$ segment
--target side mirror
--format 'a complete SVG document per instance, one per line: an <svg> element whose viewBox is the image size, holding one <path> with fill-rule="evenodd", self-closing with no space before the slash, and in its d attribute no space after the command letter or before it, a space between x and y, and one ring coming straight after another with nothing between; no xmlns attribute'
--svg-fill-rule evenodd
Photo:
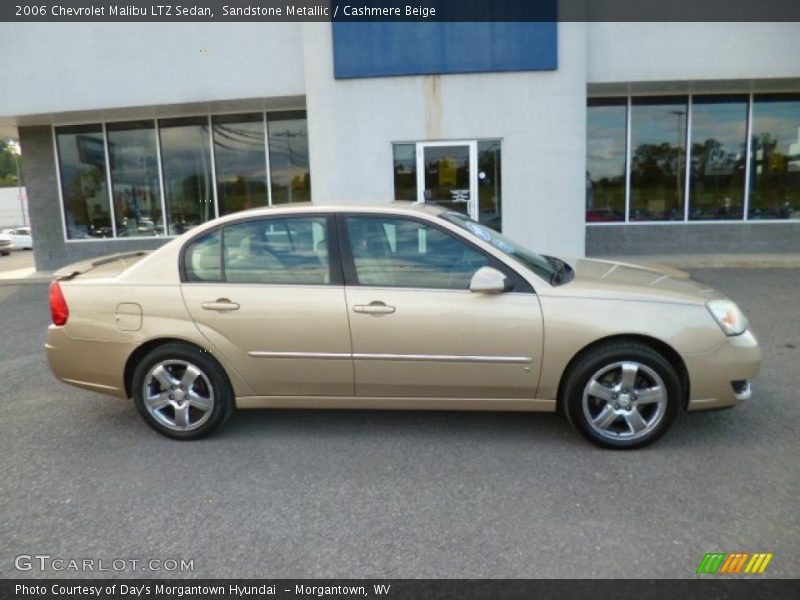
<svg viewBox="0 0 800 600"><path fill-rule="evenodd" d="M485 266L477 270L473 276L470 283L470 291L476 293L482 293L493 294L505 292L511 289L510 283L504 274L493 267Z"/></svg>

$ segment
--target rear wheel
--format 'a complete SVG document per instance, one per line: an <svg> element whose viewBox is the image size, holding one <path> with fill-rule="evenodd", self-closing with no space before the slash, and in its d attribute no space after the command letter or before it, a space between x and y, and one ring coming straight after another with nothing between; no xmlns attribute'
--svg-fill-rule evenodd
<svg viewBox="0 0 800 600"><path fill-rule="evenodd" d="M133 374L132 387L136 407L147 423L161 434L174 439L188 440L201 438L223 425L233 411L234 402L231 387L222 368L208 353L186 344L170 343L154 349L138 364Z"/></svg>
<svg viewBox="0 0 800 600"><path fill-rule="evenodd" d="M603 345L578 360L570 369L565 382L563 400L566 415L575 428L590 441L603 447L617 449L630 449L644 446L655 441L669 429L678 414L682 395L680 380L672 365L659 353L644 344L629 342Z"/></svg>

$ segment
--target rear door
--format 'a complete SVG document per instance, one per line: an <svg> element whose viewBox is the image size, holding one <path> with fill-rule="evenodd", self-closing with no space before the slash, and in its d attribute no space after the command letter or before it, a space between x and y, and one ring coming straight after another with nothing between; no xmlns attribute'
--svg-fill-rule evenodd
<svg viewBox="0 0 800 600"><path fill-rule="evenodd" d="M353 396L353 372L350 338L338 248L332 236L334 216L306 213L238 221L203 235L188 244L183 257L183 295L189 313L208 342L235 366L258 396Z"/></svg>

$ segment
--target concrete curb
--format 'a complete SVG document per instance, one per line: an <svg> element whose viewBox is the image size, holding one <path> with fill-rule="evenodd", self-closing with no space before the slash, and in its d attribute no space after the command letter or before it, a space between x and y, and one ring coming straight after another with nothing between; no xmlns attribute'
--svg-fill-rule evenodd
<svg viewBox="0 0 800 600"><path fill-rule="evenodd" d="M14 279L10 278L0 278L0 286L21 285L27 285L45 283L49 283L55 278L51 275L49 276L40 276L21 278Z"/></svg>
<svg viewBox="0 0 800 600"><path fill-rule="evenodd" d="M5 285L33 284L40 283L48 283L54 278L53 271L37 271L32 267L17 269L0 273L0 286Z"/></svg>
<svg viewBox="0 0 800 600"><path fill-rule="evenodd" d="M714 268L800 268L800 254L777 254L771 255L767 254L749 255L651 255L589 257L599 259L633 263L645 266L652 266L663 265L679 269Z"/></svg>

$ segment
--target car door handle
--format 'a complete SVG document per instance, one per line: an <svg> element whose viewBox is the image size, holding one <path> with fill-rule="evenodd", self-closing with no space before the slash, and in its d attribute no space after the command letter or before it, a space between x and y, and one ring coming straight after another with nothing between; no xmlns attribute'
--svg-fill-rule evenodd
<svg viewBox="0 0 800 600"><path fill-rule="evenodd" d="M390 314L395 312L396 308L379 301L374 301L367 305L353 305L353 311L357 313L361 313L378 315L385 314Z"/></svg>
<svg viewBox="0 0 800 600"><path fill-rule="evenodd" d="M204 302L201 304L202 308L206 310L223 311L228 311L237 310L240 308L240 304L232 301L226 298L220 298L215 301Z"/></svg>

